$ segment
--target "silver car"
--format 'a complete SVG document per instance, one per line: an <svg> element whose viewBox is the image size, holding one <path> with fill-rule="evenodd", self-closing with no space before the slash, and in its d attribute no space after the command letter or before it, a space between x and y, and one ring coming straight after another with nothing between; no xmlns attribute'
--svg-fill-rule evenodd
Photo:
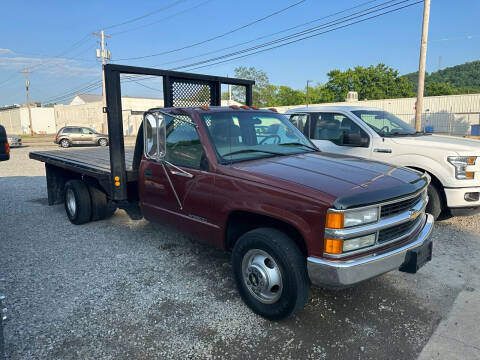
<svg viewBox="0 0 480 360"><path fill-rule="evenodd" d="M68 126L60 129L55 138L54 142L64 148L67 148L75 144L80 145L91 144L89 145L108 146L108 135L99 133L91 128L75 126Z"/></svg>
<svg viewBox="0 0 480 360"><path fill-rule="evenodd" d="M10 147L21 147L22 145L22 141L21 137L13 135L8 135L8 142Z"/></svg>

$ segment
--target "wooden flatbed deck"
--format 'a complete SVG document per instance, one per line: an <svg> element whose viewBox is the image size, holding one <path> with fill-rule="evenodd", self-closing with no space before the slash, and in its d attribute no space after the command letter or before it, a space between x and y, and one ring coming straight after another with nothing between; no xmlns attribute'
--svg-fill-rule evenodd
<svg viewBox="0 0 480 360"><path fill-rule="evenodd" d="M83 172L89 175L100 177L109 177L111 172L110 165L109 147L96 147L94 148L71 148L58 150L30 152L30 158L71 170L77 172ZM125 147L125 163L127 171L127 181L135 181L137 178L137 172L132 169L132 164L134 151L134 147Z"/></svg>

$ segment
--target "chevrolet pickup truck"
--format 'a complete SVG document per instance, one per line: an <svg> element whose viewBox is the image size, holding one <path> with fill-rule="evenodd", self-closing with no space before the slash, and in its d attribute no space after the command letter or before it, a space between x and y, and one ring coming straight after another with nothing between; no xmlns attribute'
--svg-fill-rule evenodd
<svg viewBox="0 0 480 360"><path fill-rule="evenodd" d="M117 206L133 216L136 205L146 220L169 225L206 243L231 252L233 276L241 297L253 311L270 320L283 319L302 309L308 298L311 284L337 288L350 286L393 270L414 273L431 259L433 217L425 212L429 175L417 171L353 157L320 152L286 117L273 110L261 110L251 106L251 81L108 64L105 69L110 149L73 149L29 153L31 158L45 162L49 204L64 203L67 216L74 225L107 218ZM124 150L119 85L119 73L163 76L166 108L155 108L145 112L134 151ZM246 86L246 106L219 107L221 83ZM201 105L197 96L190 101L198 105L183 106L187 101L185 97L192 94L191 88L201 84L210 89L201 93L212 95ZM188 88L185 96L169 90L173 89Z"/></svg>
<svg viewBox="0 0 480 360"><path fill-rule="evenodd" d="M419 132L389 112L375 108L359 106L320 106L318 107L298 108L287 111L291 120L320 150L339 154L352 155L407 167L428 173L432 180L428 189L429 202L426 210L436 218L454 215L470 215L480 212L480 142L476 140Z"/></svg>

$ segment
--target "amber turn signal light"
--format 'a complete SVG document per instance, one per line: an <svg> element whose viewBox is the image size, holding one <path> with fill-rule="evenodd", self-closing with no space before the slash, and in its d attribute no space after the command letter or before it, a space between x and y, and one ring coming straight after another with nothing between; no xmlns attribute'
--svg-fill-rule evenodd
<svg viewBox="0 0 480 360"><path fill-rule="evenodd" d="M327 228L340 229L344 227L344 215L343 213L329 212L327 215L326 222L326 226Z"/></svg>
<svg viewBox="0 0 480 360"><path fill-rule="evenodd" d="M343 240L341 239L332 239L326 238L325 241L325 247L324 251L325 253L334 254L341 254L343 250Z"/></svg>

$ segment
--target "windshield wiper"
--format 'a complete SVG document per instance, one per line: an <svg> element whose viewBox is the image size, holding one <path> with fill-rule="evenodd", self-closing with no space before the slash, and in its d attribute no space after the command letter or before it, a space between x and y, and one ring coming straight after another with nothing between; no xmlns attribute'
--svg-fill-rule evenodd
<svg viewBox="0 0 480 360"><path fill-rule="evenodd" d="M242 149L244 150L240 150L232 152L225 154L222 155L223 157L233 155L245 153L256 152L261 152L269 154L278 155L286 155L283 153L275 152L266 150L252 149Z"/></svg>
<svg viewBox="0 0 480 360"><path fill-rule="evenodd" d="M291 142L289 143L283 143L278 145L283 146L303 146L309 149L313 150L317 152L319 151L319 149L312 146L308 145L298 142Z"/></svg>

